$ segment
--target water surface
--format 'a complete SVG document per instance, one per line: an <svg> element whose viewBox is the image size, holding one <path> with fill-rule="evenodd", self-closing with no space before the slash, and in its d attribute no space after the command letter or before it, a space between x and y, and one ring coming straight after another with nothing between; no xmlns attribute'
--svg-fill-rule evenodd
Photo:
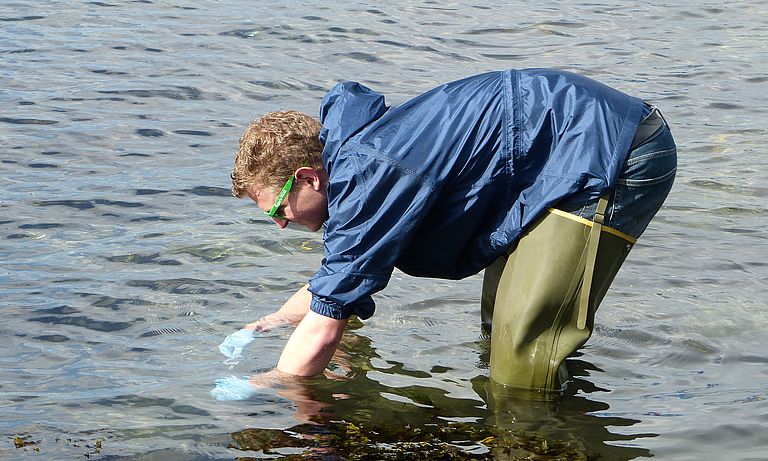
<svg viewBox="0 0 768 461"><path fill-rule="evenodd" d="M766 168L768 4L759 0L732 2L685 1L670 5L601 1L480 2L438 1L371 3L199 1L15 1L0 5L0 330L4 351L0 357L0 458L7 459L225 459L298 454L307 446L287 447L286 434L321 434L320 441L351 426L379 432L390 444L404 440L414 431L448 430L447 440L473 456L505 458L504 446L530 453L525 437L542 437L577 459L764 459L768 449L768 314L766 310L768 186ZM272 311L313 274L323 253L319 235L289 229L282 232L252 206L229 196L229 174L238 138L249 121L267 111L290 108L315 113L322 95L339 80L357 80L386 94L393 105L446 81L489 70L542 66L580 72L657 104L669 119L680 149L679 173L670 199L633 252L600 309L595 336L568 365L576 378L557 407L511 402L507 411L492 411L485 394L489 344L479 330L480 275L460 282L410 278L398 272L377 299L377 315L349 330L337 368L347 381L317 380L297 388L265 391L248 402L219 403L208 395L216 378L262 372L274 366L290 330L278 329L262 336L233 369L223 363L215 345L244 323Z"/></svg>

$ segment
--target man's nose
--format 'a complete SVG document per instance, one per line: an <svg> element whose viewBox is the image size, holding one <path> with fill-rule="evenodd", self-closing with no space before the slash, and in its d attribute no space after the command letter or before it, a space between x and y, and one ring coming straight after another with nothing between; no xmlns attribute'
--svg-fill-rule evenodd
<svg viewBox="0 0 768 461"><path fill-rule="evenodd" d="M285 228L288 224L289 222L287 219L285 220L272 217L273 221L281 228Z"/></svg>

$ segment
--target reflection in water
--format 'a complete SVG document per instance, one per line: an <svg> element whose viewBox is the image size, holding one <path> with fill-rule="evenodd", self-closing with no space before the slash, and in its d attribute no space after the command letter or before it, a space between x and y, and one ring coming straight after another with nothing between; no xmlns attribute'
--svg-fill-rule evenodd
<svg viewBox="0 0 768 461"><path fill-rule="evenodd" d="M302 423L284 430L251 428L232 433L232 439L237 449L283 455L287 459L508 459L597 459L626 460L652 456L649 450L623 445L641 437L654 437L654 434L624 436L610 432L607 427L629 427L640 421L617 416L599 417L592 413L606 412L608 404L582 396L601 390L595 387L585 378L592 366L582 360L570 360L568 364L574 378L560 399L548 402L518 399L493 400L487 376L478 376L471 381L479 400L451 397L442 389L427 386L411 385L400 387L388 386L372 378L373 372L404 375L402 364L390 362L390 368L376 368L371 359L379 357L370 339L353 332L361 326L358 321L346 333L331 366L338 375L285 383L276 392L293 403L296 419Z"/></svg>

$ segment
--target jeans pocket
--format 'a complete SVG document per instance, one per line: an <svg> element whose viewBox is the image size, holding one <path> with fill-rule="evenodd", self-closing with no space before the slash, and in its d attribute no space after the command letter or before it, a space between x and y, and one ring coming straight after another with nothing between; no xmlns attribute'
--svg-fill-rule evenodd
<svg viewBox="0 0 768 461"><path fill-rule="evenodd" d="M648 187L663 183L669 179L669 176L674 176L677 164L677 154L674 145L672 147L663 150L646 153L630 157L626 162L617 181L617 185L629 187Z"/></svg>
<svg viewBox="0 0 768 461"><path fill-rule="evenodd" d="M671 190L677 170L677 153L674 141L668 128L664 126L661 133L650 141L638 147L630 153L619 176L608 214L608 225L636 238L641 235L660 208Z"/></svg>

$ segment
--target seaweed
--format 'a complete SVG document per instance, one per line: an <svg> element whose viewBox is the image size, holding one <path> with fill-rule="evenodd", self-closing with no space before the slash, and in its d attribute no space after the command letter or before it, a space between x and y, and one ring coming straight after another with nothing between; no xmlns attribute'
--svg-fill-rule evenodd
<svg viewBox="0 0 768 461"><path fill-rule="evenodd" d="M67 438L63 440L57 437L54 442L58 443L63 441L69 446L77 448L84 447L87 451L82 455L88 459L92 455L101 455L103 439L100 437L93 440ZM25 449L30 448L39 453L43 452L44 449L42 440L32 440L32 435L27 434L27 435L13 437L13 442L16 449ZM46 449L52 449L49 445Z"/></svg>
<svg viewBox="0 0 768 461"><path fill-rule="evenodd" d="M31 435L27 435L23 436L14 436L14 445L17 449L32 446L35 451L40 451L40 448L36 446L40 442L31 440Z"/></svg>
<svg viewBox="0 0 768 461"><path fill-rule="evenodd" d="M461 423L429 424L417 427L405 426L396 429L384 426L370 427L362 424L341 420L322 425L303 425L284 430L251 428L231 434L235 444L229 447L245 451L259 451L276 459L290 460L309 459L336 460L453 460L486 460L495 459L541 461L580 461L592 459L576 441L554 441L537 434L529 434L523 431L498 431L491 427ZM295 449L304 449L300 454Z"/></svg>

